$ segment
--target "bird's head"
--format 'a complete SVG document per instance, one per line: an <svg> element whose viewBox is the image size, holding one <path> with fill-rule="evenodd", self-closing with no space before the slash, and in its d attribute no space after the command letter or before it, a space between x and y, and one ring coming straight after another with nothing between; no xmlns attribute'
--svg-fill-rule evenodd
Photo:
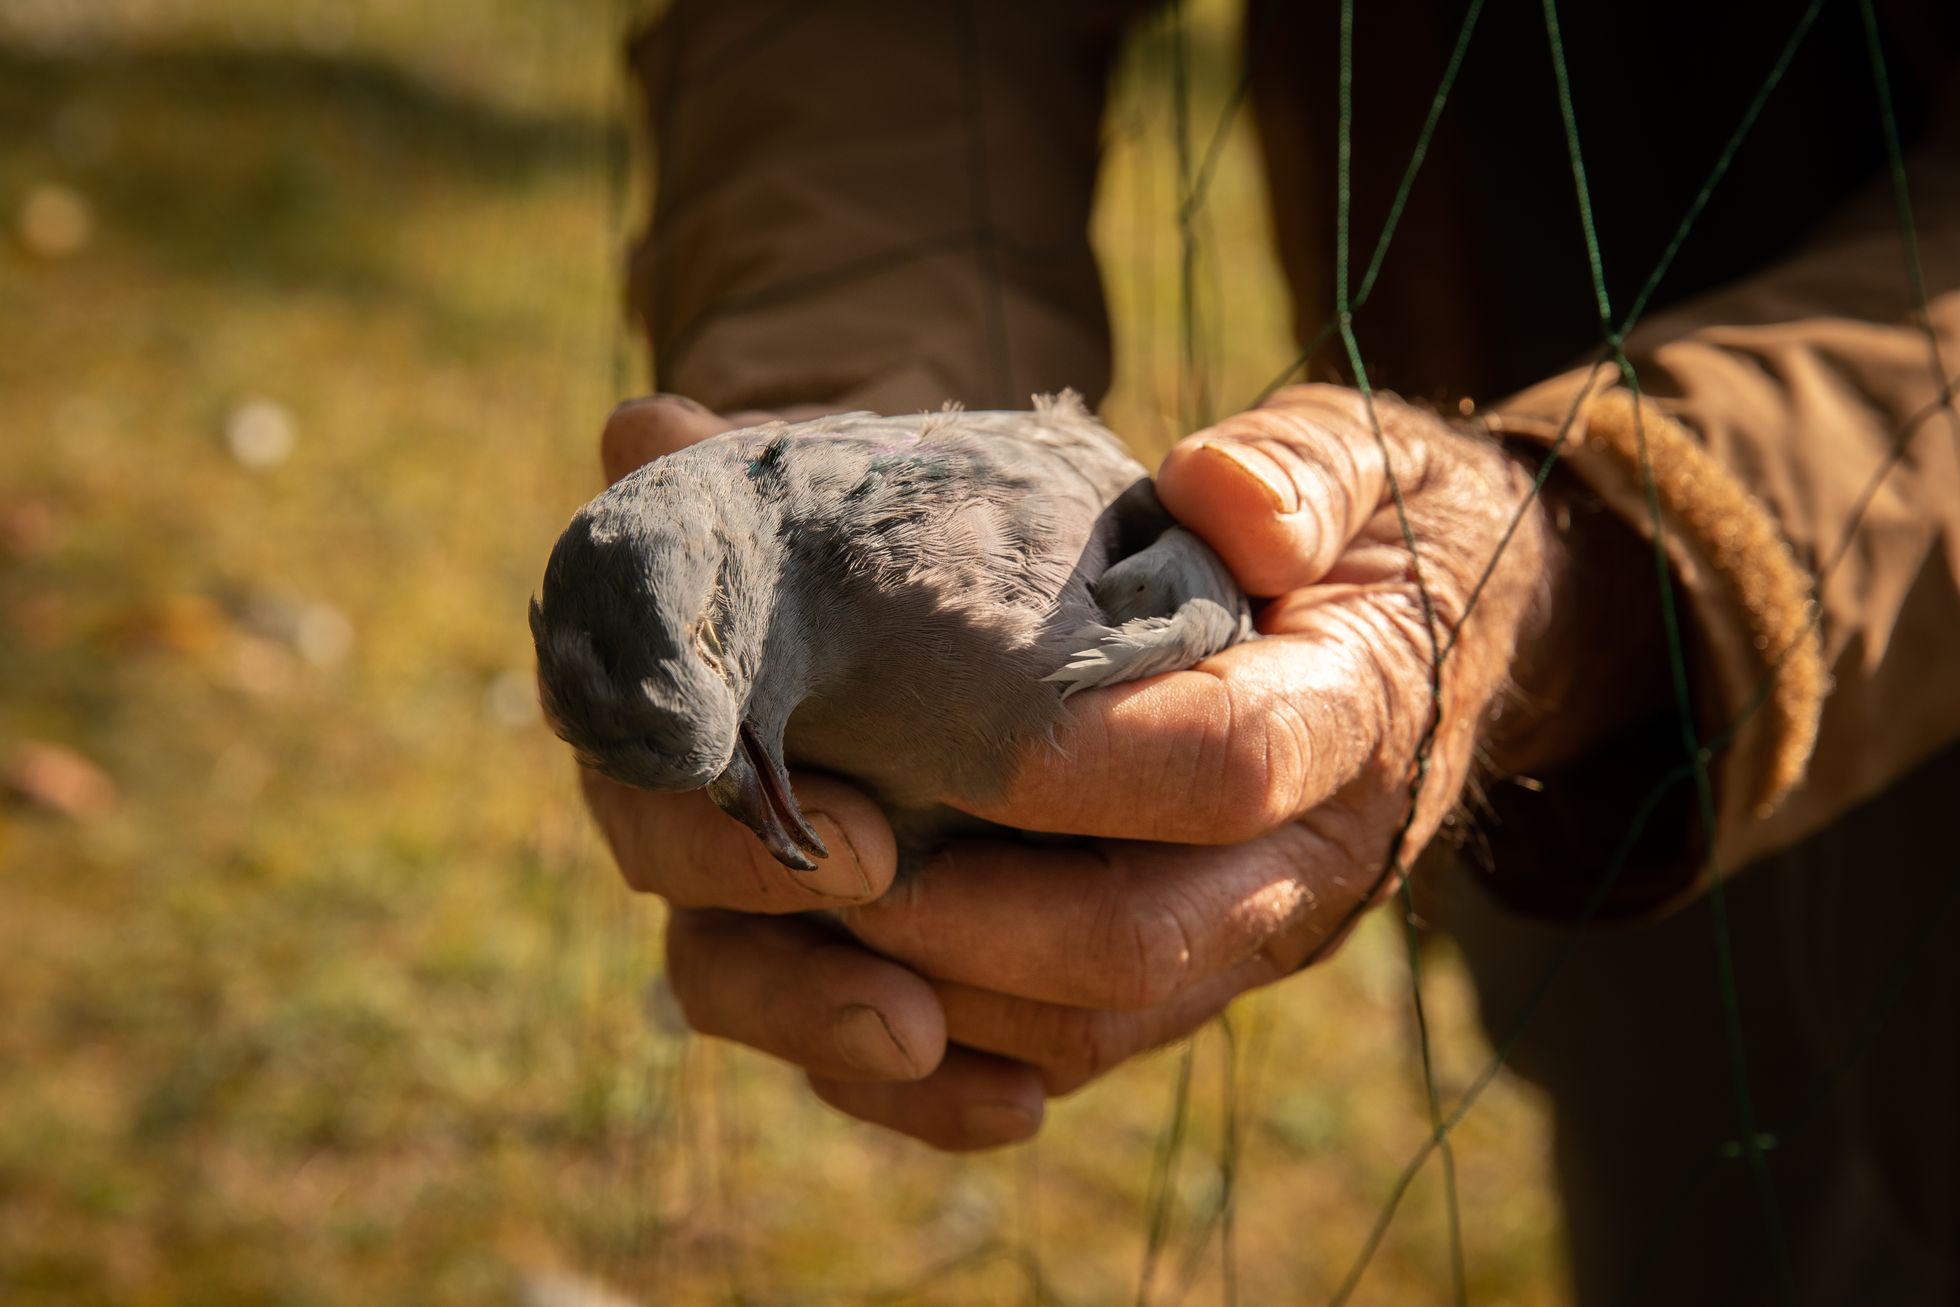
<svg viewBox="0 0 1960 1307"><path fill-rule="evenodd" d="M757 501L672 459L650 465L618 483L578 512L553 549L539 598L530 607L542 703L555 728L586 764L625 784L668 793L705 788L717 804L755 831L780 861L807 871L826 851L797 808L785 771L780 738L792 703L761 665L779 582L778 545Z"/></svg>

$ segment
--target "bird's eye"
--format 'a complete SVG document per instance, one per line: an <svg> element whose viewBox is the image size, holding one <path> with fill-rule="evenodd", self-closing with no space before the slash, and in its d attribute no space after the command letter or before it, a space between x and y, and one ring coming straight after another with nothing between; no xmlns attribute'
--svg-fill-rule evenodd
<svg viewBox="0 0 1960 1307"><path fill-rule="evenodd" d="M696 624L695 641L698 654L715 675L725 681L729 678L723 664L724 649L719 634L712 620L705 616Z"/></svg>

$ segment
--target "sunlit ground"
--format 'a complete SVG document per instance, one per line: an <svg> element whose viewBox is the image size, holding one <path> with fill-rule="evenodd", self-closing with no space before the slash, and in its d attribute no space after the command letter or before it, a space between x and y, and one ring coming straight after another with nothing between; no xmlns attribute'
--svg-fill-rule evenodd
<svg viewBox="0 0 1960 1307"><path fill-rule="evenodd" d="M829 1114L781 1067L650 1022L642 993L658 966L659 907L622 889L583 824L563 750L536 721L523 610L556 529L596 485L595 431L645 365L617 314L620 245L645 197L620 186L618 16L610 5L15 0L0 10L0 757L13 795L0 810L0 1290L6 1303L338 1303L633 1302L1129 1302L1135 1295L1179 1056L1162 1053L1059 1105L1039 1146L953 1161ZM1400 922L1383 917L1332 965L1235 1010L1232 1042L1212 1030L1196 1045L1189 1135L1174 1175L1154 1301L1217 1301L1229 1264L1241 1303L1324 1301L1350 1266L1402 1165L1427 1135ZM1149 454L1168 442L1180 402L1173 180L1160 42L1131 71L1113 118L1100 237L1122 349L1110 416ZM1470 1297L1479 1304L1550 1302L1560 1285L1542 1120L1519 1088L1501 1080L1458 1133ZM1289 354L1247 139L1233 137L1208 208L1202 351L1219 404L1249 397ZM1433 1166L1409 1195L1356 1301L1436 1301L1449 1291L1445 1209ZM1446 951L1426 956L1446 1097L1482 1064L1468 994ZM1230 78L1228 15L1201 6L1193 30L1197 122L1212 121Z"/></svg>

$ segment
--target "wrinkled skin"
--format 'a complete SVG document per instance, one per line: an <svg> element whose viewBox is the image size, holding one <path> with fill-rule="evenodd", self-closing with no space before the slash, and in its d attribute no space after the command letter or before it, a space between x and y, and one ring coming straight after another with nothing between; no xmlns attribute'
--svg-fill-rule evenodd
<svg viewBox="0 0 1960 1307"><path fill-rule="evenodd" d="M746 1044L803 1067L819 1097L842 1111L951 1150L1001 1145L1035 1134L1048 1096L1068 1093L1140 1052L1192 1032L1244 991L1282 979L1329 952L1363 909L1398 886L1384 871L1409 809L1410 782L1433 711L1430 634L1383 464L1384 445L1399 480L1439 643L1449 644L1428 773L1398 861L1406 866L1455 807L1479 746L1517 767L1567 754L1610 725L1584 708L1603 697L1537 670L1530 697L1506 693L1515 665L1556 670L1572 635L1554 622L1569 580L1546 506L1529 506L1467 623L1467 598L1528 490L1528 474L1496 445L1387 397L1378 398L1379 444L1360 394L1337 386L1301 386L1179 443L1158 479L1166 507L1216 549L1248 593L1273 597L1258 616L1267 639L1229 649L1191 670L1072 697L1057 749L1032 745L1007 796L985 806L946 800L1013 827L1098 837L1063 849L977 842L953 847L893 890L893 837L873 801L836 777L796 773L795 792L832 854L810 875L787 870L702 794L641 793L588 772L585 792L629 884L670 904L667 952L671 988L693 1029ZM601 446L609 478L758 414L715 415L681 398L661 397L621 407ZM850 936L791 914L835 908ZM1562 700L1557 723L1537 719L1529 704Z"/></svg>

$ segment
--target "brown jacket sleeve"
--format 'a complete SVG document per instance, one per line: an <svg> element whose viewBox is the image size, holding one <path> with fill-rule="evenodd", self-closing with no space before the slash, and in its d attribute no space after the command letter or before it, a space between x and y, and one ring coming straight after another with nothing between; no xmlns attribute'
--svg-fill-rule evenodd
<svg viewBox="0 0 1960 1307"><path fill-rule="evenodd" d="M945 402L1018 406L1033 392L1073 386L1095 397L1108 381L1108 336L1087 228L1104 81L1131 0L920 4L897 0L842 0L801 8L682 0L635 47L660 152L654 225L634 255L634 297L652 338L661 386L724 410L815 402L903 412ZM1703 650L1704 736L1741 722L1714 761L1719 806L1713 864L1725 873L1828 822L1960 735L1960 683L1945 647L1960 624L1960 439L1948 415L1924 416L1940 392L1923 327L1915 321L1889 189L1881 183L1800 254L1777 268L1648 320L1627 342L1648 399L1639 410L1618 384L1598 384L1578 410L1569 464L1617 512L1643 532L1651 527L1636 447L1644 439L1658 475L1668 549ZM1911 188L1934 324L1949 372L1960 365L1960 165L1950 129L1914 159ZM1494 426L1532 439L1553 439L1588 379L1575 371L1493 407Z"/></svg>
<svg viewBox="0 0 1960 1307"><path fill-rule="evenodd" d="M1620 517L1653 536L1638 447L1643 437L1656 482L1668 554L1702 645L1705 740L1740 722L1714 762L1718 810L1712 864L1723 875L1796 840L1885 789L1960 734L1960 430L1949 382L1960 369L1960 135L1951 116L1908 163L1930 320L1916 312L1890 179L1872 187L1800 254L1772 270L1650 319L1625 342L1646 398L1637 403L1611 370L1570 372L1495 406L1496 427L1549 443L1577 408L1566 449L1569 465Z"/></svg>
<svg viewBox="0 0 1960 1307"><path fill-rule="evenodd" d="M1094 398L1108 385L1108 329L1087 230L1106 77L1128 2L845 0L805 7L682 0L632 50L648 99L658 156L655 221L632 261L633 301L646 318L661 386L722 410L814 403L904 412L958 400L974 406L1025 407L1032 393L1071 386Z"/></svg>

